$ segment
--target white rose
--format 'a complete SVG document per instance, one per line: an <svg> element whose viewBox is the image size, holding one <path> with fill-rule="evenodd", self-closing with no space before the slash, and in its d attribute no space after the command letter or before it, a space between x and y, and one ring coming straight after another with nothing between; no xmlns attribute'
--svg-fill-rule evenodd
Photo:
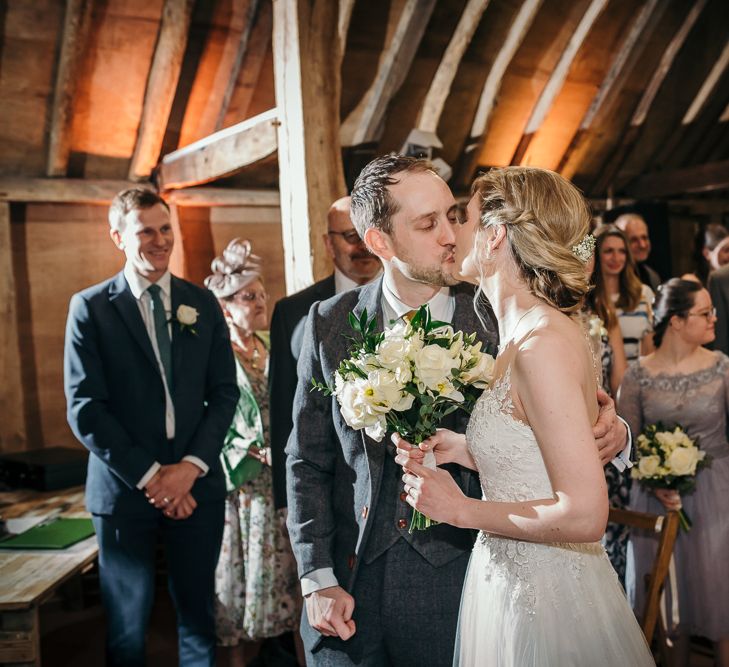
<svg viewBox="0 0 729 667"><path fill-rule="evenodd" d="M461 374L461 382L468 384L472 384L478 388L486 388L492 380L495 361L491 355L480 352L475 352L478 356L476 364Z"/></svg>
<svg viewBox="0 0 729 667"><path fill-rule="evenodd" d="M197 322L198 316L198 311L193 307L185 305L180 305L177 310L176 317L179 323L186 326L192 326Z"/></svg>
<svg viewBox="0 0 729 667"><path fill-rule="evenodd" d="M640 477L645 478L655 475L660 465L660 458L656 455L651 455L640 458L638 466Z"/></svg>
<svg viewBox="0 0 729 667"><path fill-rule="evenodd" d="M392 370L401 365L403 361L407 359L411 347L410 343L404 336L398 335L387 335L379 344L377 348L377 358L381 366Z"/></svg>
<svg viewBox="0 0 729 667"><path fill-rule="evenodd" d="M699 450L695 447L678 447L671 452L665 463L673 475L682 476L695 474L697 464L700 459L699 454Z"/></svg>
<svg viewBox="0 0 729 667"><path fill-rule="evenodd" d="M451 371L454 366L454 361L448 350L437 345L426 345L414 355L414 360L416 368L415 375L420 390L422 391L426 388L436 390L438 385L450 379L451 375Z"/></svg>

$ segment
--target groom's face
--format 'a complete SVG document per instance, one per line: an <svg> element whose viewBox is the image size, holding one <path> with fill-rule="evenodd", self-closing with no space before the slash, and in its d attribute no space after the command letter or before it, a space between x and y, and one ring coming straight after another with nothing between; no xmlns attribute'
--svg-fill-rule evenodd
<svg viewBox="0 0 729 667"><path fill-rule="evenodd" d="M390 194L397 203L400 210L393 215L391 232L388 236L392 256L388 258L402 274L414 281L434 285L447 286L459 283L454 274L455 229L458 225L457 204L447 184L432 171L398 174L399 182L388 187Z"/></svg>

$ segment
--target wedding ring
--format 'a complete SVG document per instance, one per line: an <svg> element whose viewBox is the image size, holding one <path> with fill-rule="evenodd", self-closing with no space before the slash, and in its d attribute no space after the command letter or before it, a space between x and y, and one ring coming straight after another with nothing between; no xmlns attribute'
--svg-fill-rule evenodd
<svg viewBox="0 0 729 667"><path fill-rule="evenodd" d="M166 497L163 497L163 501L165 504L169 504L170 503L170 499Z"/></svg>

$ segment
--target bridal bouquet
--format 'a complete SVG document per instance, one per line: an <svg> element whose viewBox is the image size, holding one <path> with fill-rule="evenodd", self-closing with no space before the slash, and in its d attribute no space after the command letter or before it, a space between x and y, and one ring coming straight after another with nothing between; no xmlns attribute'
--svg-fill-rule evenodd
<svg viewBox="0 0 729 667"><path fill-rule="evenodd" d="M688 436L681 426L677 425L672 430L666 429L660 422L646 427L636 441L637 466L632 468L631 475L647 488L656 489L672 489L682 493L689 493L695 489L697 472L709 462L704 451L700 450L696 442ZM684 509L679 509L680 526L687 532L692 524Z"/></svg>
<svg viewBox="0 0 729 667"><path fill-rule="evenodd" d="M428 308L424 305L412 317L383 332L376 332L376 318L369 319L365 310L359 318L350 312L349 322L356 335L350 338L349 357L341 362L334 376L334 387L312 380L313 387L337 398L345 422L355 430L364 429L367 435L378 442L382 440L388 430L396 432L407 441L418 444L434 434L438 425L445 416L460 408L470 413L477 398L492 379L494 358L481 351L481 343L475 341L475 334L456 333L448 323L432 320ZM425 529L436 523L414 510L409 531ZM424 463L435 469L435 460L430 451Z"/></svg>

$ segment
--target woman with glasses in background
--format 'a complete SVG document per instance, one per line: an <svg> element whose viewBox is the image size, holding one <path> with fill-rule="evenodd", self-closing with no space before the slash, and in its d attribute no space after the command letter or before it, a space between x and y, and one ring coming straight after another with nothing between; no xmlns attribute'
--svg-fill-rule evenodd
<svg viewBox="0 0 729 667"><path fill-rule="evenodd" d="M211 264L212 273L204 283L218 299L227 322L236 362L240 399L221 454L228 490L224 534L216 576L216 629L221 650L221 664L241 666L258 654L263 639L294 631L296 637L301 608L301 594L296 568L285 525L285 514L274 509L269 438L268 364L267 295L261 278L259 258L252 254L250 242L234 239Z"/></svg>
<svg viewBox="0 0 729 667"><path fill-rule="evenodd" d="M635 439L647 425L662 422L667 429L679 423L712 459L711 466L698 475L695 493L683 496L672 490L647 491L637 483L632 486L630 507L634 510L658 514L683 506L694 524L690 532L680 532L674 551L678 582L679 623L674 665L688 666L690 634L700 635L715 641L717 666L729 667L729 514L725 511L729 494L729 445L727 441L727 413L729 406L729 358L721 352L707 350L703 346L713 340L716 315L709 293L698 282L674 278L662 285L655 304L654 339L656 350L631 366L625 374L618 398L618 411L629 424ZM634 529L629 541L626 587L635 611L643 611L645 599L644 577L650 572L657 546L657 535Z"/></svg>

